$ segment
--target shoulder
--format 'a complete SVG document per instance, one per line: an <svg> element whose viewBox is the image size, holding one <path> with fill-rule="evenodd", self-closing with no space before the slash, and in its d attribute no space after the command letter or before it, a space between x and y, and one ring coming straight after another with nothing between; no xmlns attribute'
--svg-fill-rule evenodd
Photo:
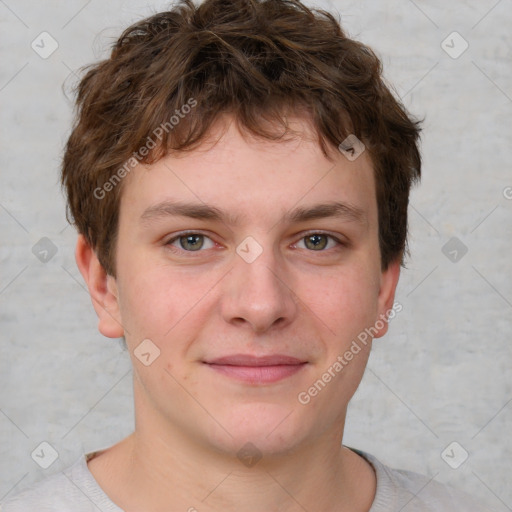
<svg viewBox="0 0 512 512"><path fill-rule="evenodd" d="M411 471L392 468L382 463L374 456L365 452L351 448L368 461L375 469L377 480L377 486L375 498L370 512L382 512L400 510L404 512L445 512L456 510L462 512L493 512L490 508L471 495L454 487L436 481L431 477Z"/></svg>
<svg viewBox="0 0 512 512"><path fill-rule="evenodd" d="M40 481L21 492L11 497L0 503L0 512L28 512L32 510L38 510L42 512L50 512L64 510L72 504L76 498L76 489L66 477L64 472L59 472Z"/></svg>
<svg viewBox="0 0 512 512"><path fill-rule="evenodd" d="M72 465L60 472L47 477L19 493L0 502L0 512L32 512L36 510L40 512L80 512L96 512L100 510L107 512L116 512L120 510L107 500L105 495L88 470L85 453Z"/></svg>

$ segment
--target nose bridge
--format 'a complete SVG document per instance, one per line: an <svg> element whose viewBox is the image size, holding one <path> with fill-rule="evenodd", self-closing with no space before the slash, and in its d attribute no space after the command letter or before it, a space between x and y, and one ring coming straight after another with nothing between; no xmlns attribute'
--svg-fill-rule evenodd
<svg viewBox="0 0 512 512"><path fill-rule="evenodd" d="M287 286L284 263L275 253L272 247L263 247L253 240L246 239L237 248L237 253L234 259L234 267L228 276L228 287L223 302L223 314L226 321L231 323L244 321L251 325L254 330L263 331L278 323L284 324L291 321L296 313L296 304L291 289Z"/></svg>

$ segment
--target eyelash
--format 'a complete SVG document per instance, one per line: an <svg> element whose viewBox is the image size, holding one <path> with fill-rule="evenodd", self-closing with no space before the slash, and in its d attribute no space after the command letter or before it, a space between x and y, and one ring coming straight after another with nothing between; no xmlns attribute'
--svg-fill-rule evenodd
<svg viewBox="0 0 512 512"><path fill-rule="evenodd" d="M205 249L200 249L196 251L189 251L185 249L172 246L172 244L181 238L190 235L201 235L215 243L208 235L199 231L184 231L177 234L163 244L174 252L185 253L191 253L191 254L204 252ZM311 231L304 234L299 240L299 242L304 240L306 237L314 235L324 235L335 242L338 245L329 249L324 249L316 251L307 249L307 247L305 250L312 253L325 253L331 250L338 250L349 245L347 242L342 241L338 238L330 233L321 231Z"/></svg>

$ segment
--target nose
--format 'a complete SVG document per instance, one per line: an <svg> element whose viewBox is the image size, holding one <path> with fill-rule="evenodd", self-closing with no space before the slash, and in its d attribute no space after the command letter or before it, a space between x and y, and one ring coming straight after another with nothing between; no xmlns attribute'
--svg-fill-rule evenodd
<svg viewBox="0 0 512 512"><path fill-rule="evenodd" d="M255 260L249 263L236 254L234 266L225 279L221 309L224 320L230 324L240 326L247 325L256 333L263 333L274 328L282 328L291 323L297 315L298 307L297 298L287 278L283 263L274 255L272 250L266 249Z"/></svg>

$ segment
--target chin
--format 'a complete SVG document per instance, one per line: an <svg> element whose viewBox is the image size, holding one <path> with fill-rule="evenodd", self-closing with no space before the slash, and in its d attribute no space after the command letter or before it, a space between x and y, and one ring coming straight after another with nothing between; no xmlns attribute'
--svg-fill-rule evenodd
<svg viewBox="0 0 512 512"><path fill-rule="evenodd" d="M220 428L208 434L211 442L219 451L226 451L239 456L239 450L253 452L263 455L279 455L287 453L307 438L311 428L306 419L299 415L298 411L289 406L265 403L252 403L232 407L226 416L217 415L218 420L231 436Z"/></svg>

